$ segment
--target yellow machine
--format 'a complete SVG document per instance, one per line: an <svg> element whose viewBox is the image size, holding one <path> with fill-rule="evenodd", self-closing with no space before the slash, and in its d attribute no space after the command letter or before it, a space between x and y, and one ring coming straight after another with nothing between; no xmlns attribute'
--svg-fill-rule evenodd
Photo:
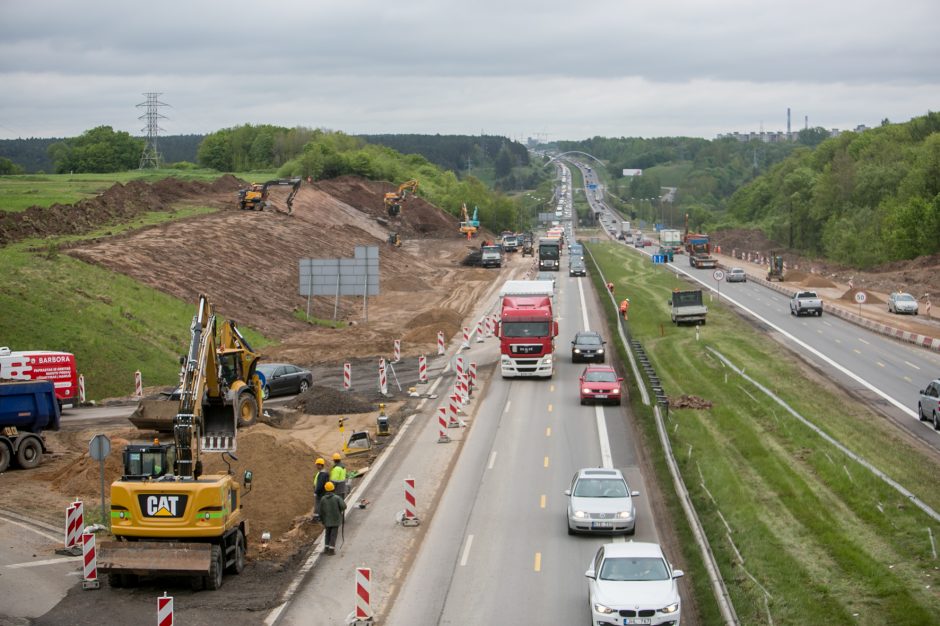
<svg viewBox="0 0 940 626"><path fill-rule="evenodd" d="M418 181L413 179L399 185L397 192L389 192L384 195L384 202L387 212L390 217L394 217L400 214L403 201L406 199L408 190L412 195L416 194L418 187Z"/></svg>
<svg viewBox="0 0 940 626"><path fill-rule="evenodd" d="M389 235L387 240L389 244L395 247L402 247L402 241L399 233L395 232L391 232Z"/></svg>
<svg viewBox="0 0 940 626"><path fill-rule="evenodd" d="M262 211L266 208L270 208L278 212L282 212L272 203L268 201L269 188L273 186L290 186L291 190L285 202L287 207L286 214L290 215L292 211L292 205L294 198L299 190L302 181L300 177L290 179L280 179L268 181L262 184L252 184L248 189L243 189L238 192L239 206L240 210L253 210Z"/></svg>
<svg viewBox="0 0 940 626"><path fill-rule="evenodd" d="M464 203L461 208L461 219L459 227L459 232L463 235L467 236L468 239L476 236L479 228L478 209L474 208L474 214L473 219L470 218L468 213L466 204Z"/></svg>
<svg viewBox="0 0 940 626"><path fill-rule="evenodd" d="M206 434L213 436L212 443L206 450L223 451L227 448L217 449L213 445L224 445L226 438L234 440L235 426L246 426L256 423L263 409L263 383L255 368L261 356L254 351L231 319L222 323L218 332L215 317L210 311L211 325L205 329L206 348L209 352L205 364L203 388L205 411L207 415ZM175 390L167 399L142 400L129 419L138 429L165 432L173 432L182 388ZM180 359L184 370L190 365L185 356ZM204 296L200 296L200 307L204 301ZM194 328L199 320L193 322Z"/></svg>
<svg viewBox="0 0 940 626"><path fill-rule="evenodd" d="M107 574L112 587L133 586L140 575L180 575L192 577L194 589L219 589L224 572L238 574L244 569L248 530L242 514L242 485L231 475L231 466L224 457L234 459L235 441L234 416L222 414L203 402L211 379L224 375L224 358L219 358L214 347L215 317L205 296L201 296L192 328L190 350L185 359L177 413L174 419L174 444L131 444L123 450L124 467L122 477L111 485L111 525L116 541L104 542L98 548L98 568ZM229 470L225 475L202 475L201 451L221 451ZM232 433L226 442L215 441L225 429ZM251 472L245 471L244 485L250 489Z"/></svg>

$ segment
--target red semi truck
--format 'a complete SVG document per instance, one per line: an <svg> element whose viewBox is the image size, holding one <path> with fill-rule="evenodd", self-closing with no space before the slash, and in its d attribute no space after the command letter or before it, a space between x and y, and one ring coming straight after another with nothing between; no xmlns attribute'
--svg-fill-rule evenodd
<svg viewBox="0 0 940 626"><path fill-rule="evenodd" d="M60 406L77 406L79 402L78 378L74 354L50 351L12 351L6 347L0 347L0 380L24 381L49 380L53 382L57 399Z"/></svg>
<svg viewBox="0 0 940 626"><path fill-rule="evenodd" d="M500 292L500 311L498 331L501 352L500 363L501 374L504 378L517 377L536 377L551 378L554 371L554 338L558 333L558 324L555 319L553 306L554 290L553 281L510 280L506 282Z"/></svg>

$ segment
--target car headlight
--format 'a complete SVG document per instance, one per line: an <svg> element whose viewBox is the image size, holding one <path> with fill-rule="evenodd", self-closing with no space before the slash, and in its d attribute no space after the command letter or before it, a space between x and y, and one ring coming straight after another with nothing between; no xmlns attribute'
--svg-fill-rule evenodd
<svg viewBox="0 0 940 626"><path fill-rule="evenodd" d="M591 392L590 388L586 387L583 387L581 392L586 394Z"/></svg>
<svg viewBox="0 0 940 626"><path fill-rule="evenodd" d="M633 515L631 511L623 511L618 513L618 518L623 519L631 519Z"/></svg>
<svg viewBox="0 0 940 626"><path fill-rule="evenodd" d="M601 348L596 351L598 355L599 354L603 354L605 349Z"/></svg>
<svg viewBox="0 0 940 626"><path fill-rule="evenodd" d="M599 603L594 603L593 607L595 612L603 614L610 614L614 612L614 609L606 606Z"/></svg>
<svg viewBox="0 0 940 626"><path fill-rule="evenodd" d="M680 604L678 601L665 607L659 610L661 613L668 614L676 613L679 609Z"/></svg>
<svg viewBox="0 0 940 626"><path fill-rule="evenodd" d="M583 519L587 517L586 513L583 511L578 510L573 513L574 517L579 519Z"/></svg>
<svg viewBox="0 0 940 626"><path fill-rule="evenodd" d="M576 348L572 351L577 354L579 354L580 353L580 349Z"/></svg>

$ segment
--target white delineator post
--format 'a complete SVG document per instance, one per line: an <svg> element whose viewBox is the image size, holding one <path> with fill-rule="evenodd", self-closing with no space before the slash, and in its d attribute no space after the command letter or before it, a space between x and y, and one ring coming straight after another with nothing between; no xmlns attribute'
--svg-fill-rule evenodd
<svg viewBox="0 0 940 626"><path fill-rule="evenodd" d="M446 443L451 441L445 430L448 428L447 409L445 406L438 407L439 436L438 443Z"/></svg>
<svg viewBox="0 0 940 626"><path fill-rule="evenodd" d="M417 526L419 522L416 506L415 479L410 477L404 480L404 485L405 507L402 522L403 526Z"/></svg>
<svg viewBox="0 0 940 626"><path fill-rule="evenodd" d="M143 393L142 376L140 371L136 369L135 374L135 396L137 399L141 399Z"/></svg>
<svg viewBox="0 0 940 626"><path fill-rule="evenodd" d="M373 616L371 604L371 568L359 567L356 570L356 601L355 618L358 620L371 620Z"/></svg>
<svg viewBox="0 0 940 626"><path fill-rule="evenodd" d="M401 340L395 339L393 345L393 363L398 363L401 359Z"/></svg>
<svg viewBox="0 0 940 626"><path fill-rule="evenodd" d="M163 596L157 598L157 620L158 626L174 626L174 618L173 597L168 596L165 591Z"/></svg>
<svg viewBox="0 0 940 626"><path fill-rule="evenodd" d="M381 357L379 365L379 387L380 391L383 395L387 395L387 380L385 359Z"/></svg>
<svg viewBox="0 0 940 626"><path fill-rule="evenodd" d="M418 367L419 383L428 383L427 360L425 355L420 355L418 358Z"/></svg>
<svg viewBox="0 0 940 626"><path fill-rule="evenodd" d="M345 391L349 391L351 387L351 363L345 362L343 366L343 386Z"/></svg>
<svg viewBox="0 0 940 626"><path fill-rule="evenodd" d="M79 392L79 401L82 405L86 402L86 398L85 383L83 374L80 374L78 378Z"/></svg>
<svg viewBox="0 0 940 626"><path fill-rule="evenodd" d="M445 348L444 335L443 331L438 331L437 336L437 343L438 355L440 356L445 354Z"/></svg>
<svg viewBox="0 0 940 626"><path fill-rule="evenodd" d="M96 549L95 535L91 533L82 533L83 559L83 589L95 589L99 588L99 583L97 579L97 572Z"/></svg>

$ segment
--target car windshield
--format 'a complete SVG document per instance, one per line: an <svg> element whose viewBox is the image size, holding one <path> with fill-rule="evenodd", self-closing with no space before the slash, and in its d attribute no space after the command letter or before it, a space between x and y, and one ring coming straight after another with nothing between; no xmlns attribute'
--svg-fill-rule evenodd
<svg viewBox="0 0 940 626"><path fill-rule="evenodd" d="M627 489L623 480L619 479L579 479L576 484L573 495L577 497L596 498L623 498L627 496Z"/></svg>
<svg viewBox="0 0 940 626"><path fill-rule="evenodd" d="M509 338L540 337L547 337L549 334L549 322L504 322L502 325L502 336Z"/></svg>
<svg viewBox="0 0 940 626"><path fill-rule="evenodd" d="M603 562L599 576L600 580L621 581L656 581L669 579L668 570L664 561L657 557L624 557L622 558L607 558Z"/></svg>
<svg viewBox="0 0 940 626"><path fill-rule="evenodd" d="M599 336L593 335L579 335L576 339L576 343L580 345L599 345L602 343Z"/></svg>
<svg viewBox="0 0 940 626"><path fill-rule="evenodd" d="M916 300L909 294L899 294L896 298L897 301L905 301L910 302Z"/></svg>
<svg viewBox="0 0 940 626"><path fill-rule="evenodd" d="M592 371L588 371L585 376L585 382L616 382L616 376L614 372L602 370L599 371L596 370Z"/></svg>

